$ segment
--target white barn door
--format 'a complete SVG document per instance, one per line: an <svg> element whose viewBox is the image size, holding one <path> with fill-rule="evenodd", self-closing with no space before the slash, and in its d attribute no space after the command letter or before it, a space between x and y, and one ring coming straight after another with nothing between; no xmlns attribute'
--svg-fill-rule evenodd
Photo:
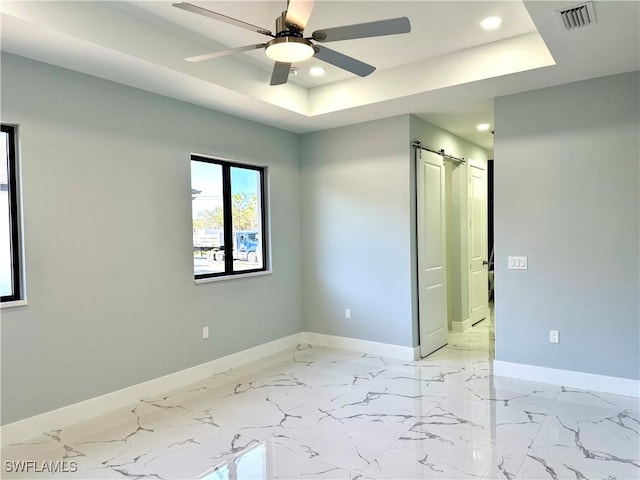
<svg viewBox="0 0 640 480"><path fill-rule="evenodd" d="M446 263L445 193L445 172L443 156L417 148L416 174L417 178L417 229L418 239L417 243L418 263L418 298L420 342L420 353L423 357L447 344L448 325L447 320Z"/></svg>

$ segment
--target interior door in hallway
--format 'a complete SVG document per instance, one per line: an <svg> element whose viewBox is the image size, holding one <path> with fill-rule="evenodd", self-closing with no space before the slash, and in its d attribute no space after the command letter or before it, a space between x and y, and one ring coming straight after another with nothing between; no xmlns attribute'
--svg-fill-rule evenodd
<svg viewBox="0 0 640 480"><path fill-rule="evenodd" d="M488 305L488 266L487 243L487 174L485 165L469 161L468 170L469 188L468 192L469 238L469 257L470 263L469 286L469 304L471 325L487 317L489 312Z"/></svg>
<svg viewBox="0 0 640 480"><path fill-rule="evenodd" d="M447 344L447 301L445 260L446 262L445 219L445 171L443 157L430 151L419 151L416 167L417 185L418 281L418 299L420 342L420 352L423 357Z"/></svg>

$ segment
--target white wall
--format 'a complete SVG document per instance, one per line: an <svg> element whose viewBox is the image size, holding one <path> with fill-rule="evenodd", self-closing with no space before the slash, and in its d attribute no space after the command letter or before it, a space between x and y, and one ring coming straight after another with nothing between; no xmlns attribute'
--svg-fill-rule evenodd
<svg viewBox="0 0 640 480"><path fill-rule="evenodd" d="M19 124L23 188L28 306L2 310L2 424L14 421L138 383L301 331L301 249L299 137L288 132L11 55L2 55L2 122ZM273 260L273 275L198 285L193 280L190 172L190 152L219 156L268 166ZM201 340L202 326L210 326L210 340Z"/></svg>
<svg viewBox="0 0 640 480"><path fill-rule="evenodd" d="M640 74L636 72L554 87L495 99L495 190L496 360L632 379L640 379L640 208L640 145ZM530 269L524 271L506 269L508 255L527 255ZM559 330L560 344L549 344L549 329Z"/></svg>

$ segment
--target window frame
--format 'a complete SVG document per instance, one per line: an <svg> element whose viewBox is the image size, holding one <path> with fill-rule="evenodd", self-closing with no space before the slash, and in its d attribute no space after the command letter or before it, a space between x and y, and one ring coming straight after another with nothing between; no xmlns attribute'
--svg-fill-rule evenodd
<svg viewBox="0 0 640 480"><path fill-rule="evenodd" d="M16 148L17 144L17 126L1 123L1 131L8 135L7 164L7 173L9 200L9 225L11 240L11 256L13 291L13 295L4 295L0 297L0 303L5 304L24 300L24 294L21 256L22 252L20 224L20 216L18 184L18 161Z"/></svg>
<svg viewBox="0 0 640 480"><path fill-rule="evenodd" d="M195 281L200 282L212 279L231 278L244 275L249 276L268 272L270 264L268 256L267 204L266 179L267 167L243 163L235 161L195 154L191 154L191 161L220 165L222 170L223 224L224 245L233 245L232 191L231 178L231 168L238 168L256 171L259 175L260 194L258 199L258 203L260 212L261 238L262 268L233 271L233 254L227 255L225 251L224 264L224 272L194 274Z"/></svg>

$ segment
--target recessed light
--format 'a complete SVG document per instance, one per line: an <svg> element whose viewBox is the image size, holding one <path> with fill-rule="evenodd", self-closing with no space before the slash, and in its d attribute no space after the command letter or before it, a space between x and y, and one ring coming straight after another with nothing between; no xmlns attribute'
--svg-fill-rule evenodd
<svg viewBox="0 0 640 480"><path fill-rule="evenodd" d="M482 124L478 124L476 127L478 131L488 131L490 128L490 124L486 123L480 123Z"/></svg>
<svg viewBox="0 0 640 480"><path fill-rule="evenodd" d="M488 17L482 20L480 24L483 29L488 30L493 30L499 28L501 25L502 19L499 17L494 16L492 17Z"/></svg>
<svg viewBox="0 0 640 480"><path fill-rule="evenodd" d="M315 76L321 76L325 74L326 73L324 68L316 66L317 67L312 67L309 71L310 75Z"/></svg>

